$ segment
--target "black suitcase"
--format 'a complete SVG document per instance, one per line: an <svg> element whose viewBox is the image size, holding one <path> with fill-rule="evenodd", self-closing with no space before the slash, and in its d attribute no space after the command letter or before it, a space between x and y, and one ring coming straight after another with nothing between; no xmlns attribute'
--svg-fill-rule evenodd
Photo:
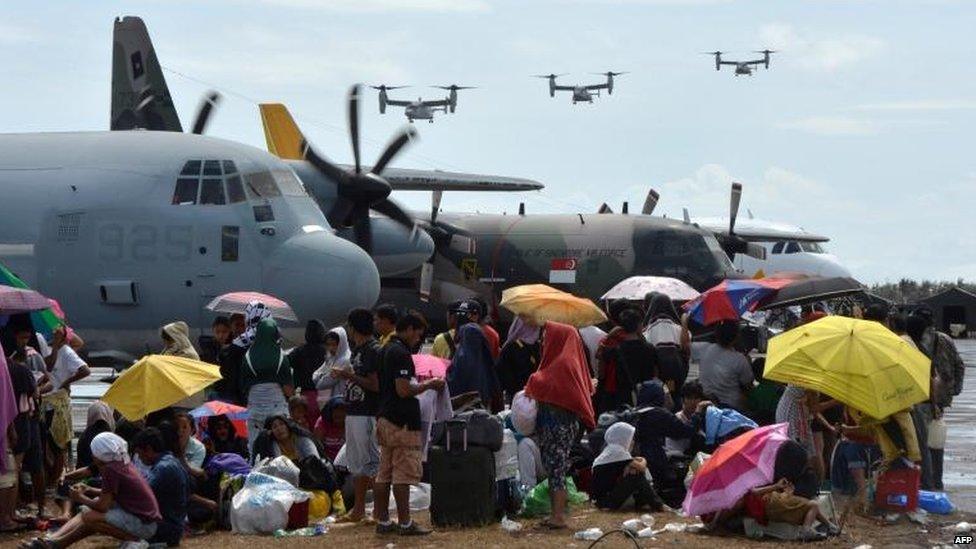
<svg viewBox="0 0 976 549"><path fill-rule="evenodd" d="M449 420L445 426L445 446L434 446L430 448L428 458L431 488L430 518L435 526L481 526L495 521L496 490L494 454L486 447L467 447L467 436L464 421Z"/></svg>
<svg viewBox="0 0 976 549"><path fill-rule="evenodd" d="M484 410L473 410L455 415L450 421L466 421L467 443L472 446L486 447L494 453L501 449L503 438L504 427L500 419ZM432 444L441 446L445 445L445 422L435 422L432 427L431 436Z"/></svg>

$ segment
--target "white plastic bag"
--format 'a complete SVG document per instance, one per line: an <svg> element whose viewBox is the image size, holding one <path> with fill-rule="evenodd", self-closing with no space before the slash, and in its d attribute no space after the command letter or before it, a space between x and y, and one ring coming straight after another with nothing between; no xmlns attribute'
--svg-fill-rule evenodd
<svg viewBox="0 0 976 549"><path fill-rule="evenodd" d="M494 453L496 477L496 481L499 481L517 477L519 472L518 449L518 444L513 431L509 429L504 429L502 446L500 450Z"/></svg>
<svg viewBox="0 0 976 549"><path fill-rule="evenodd" d="M929 448L938 449L944 449L947 432L947 425L943 418L939 418L933 420L928 423L928 435L927 444Z"/></svg>
<svg viewBox="0 0 976 549"><path fill-rule="evenodd" d="M513 398L511 406L511 415L512 423L516 430L524 436L531 436L535 431L538 408L537 404L535 400L525 395L524 391L519 391Z"/></svg>
<svg viewBox="0 0 976 549"><path fill-rule="evenodd" d="M695 475L700 467L711 457L711 455L703 452L698 452L694 457L690 463L684 482L686 489L690 489L692 483Z"/></svg>
<svg viewBox="0 0 976 549"><path fill-rule="evenodd" d="M274 477L285 481L297 488L299 484L300 471L293 461L285 456L279 456L271 460L263 460L254 467L253 471Z"/></svg>
<svg viewBox="0 0 976 549"><path fill-rule="evenodd" d="M239 534L270 534L287 526L289 510L294 503L305 501L309 498L309 494L278 478L260 473L253 472L248 475L244 485L233 497L230 513L230 519L233 532Z"/></svg>
<svg viewBox="0 0 976 549"><path fill-rule="evenodd" d="M428 510L430 506L431 485L427 483L418 483L420 484L410 486L409 501L409 505L412 512L418 512ZM391 497L389 501L389 510L392 514L396 512L396 501ZM374 505L373 501L368 500L365 507L366 513L371 515Z"/></svg>

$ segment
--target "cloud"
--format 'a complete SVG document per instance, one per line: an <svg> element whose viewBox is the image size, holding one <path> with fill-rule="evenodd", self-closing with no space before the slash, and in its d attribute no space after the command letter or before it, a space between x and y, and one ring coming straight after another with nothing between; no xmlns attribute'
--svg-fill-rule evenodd
<svg viewBox="0 0 976 549"><path fill-rule="evenodd" d="M9 45L28 44L38 42L39 38L36 32L26 28L7 23L0 22L0 44Z"/></svg>
<svg viewBox="0 0 976 549"><path fill-rule="evenodd" d="M874 123L863 119L839 116L810 116L784 122L778 124L779 128L797 130L817 135L830 136L858 136L871 135L877 133L877 129Z"/></svg>
<svg viewBox="0 0 976 549"><path fill-rule="evenodd" d="M262 3L277 6L294 8L315 9L326 11L367 13L400 12L483 12L491 10L487 0L260 0Z"/></svg>
<svg viewBox="0 0 976 549"><path fill-rule="evenodd" d="M958 99L923 99L921 100L908 100L884 102L858 105L852 108L856 110L873 111L937 111L960 110L969 110L976 109L976 100Z"/></svg>
<svg viewBox="0 0 976 549"><path fill-rule="evenodd" d="M814 38L798 31L791 24L781 23L771 23L761 26L759 33L762 46L783 52L785 60L805 69L827 72L831 72L849 67L879 55L886 49L886 41L877 37L855 34L824 38Z"/></svg>

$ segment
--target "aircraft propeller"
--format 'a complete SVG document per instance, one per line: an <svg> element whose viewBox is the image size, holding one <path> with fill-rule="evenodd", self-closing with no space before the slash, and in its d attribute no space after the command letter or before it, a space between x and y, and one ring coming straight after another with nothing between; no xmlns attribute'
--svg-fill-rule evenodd
<svg viewBox="0 0 976 549"><path fill-rule="evenodd" d="M377 86L369 86L373 89L383 91L387 91L391 90L402 89L410 87L408 85L390 86L383 84Z"/></svg>
<svg viewBox="0 0 976 549"><path fill-rule="evenodd" d="M660 197L659 193L653 189L650 189L643 205L641 213L644 215L652 215Z"/></svg>
<svg viewBox="0 0 976 549"><path fill-rule="evenodd" d="M305 158L323 175L336 183L337 197L332 210L326 215L333 226L352 226L355 239L358 245L368 252L372 251L372 231L369 212L373 210L412 230L416 227L414 219L398 205L388 198L392 188L381 174L394 157L411 141L417 137L416 130L410 127L399 130L377 161L368 172L364 172L361 163L359 135L359 99L362 85L357 84L350 89L348 99L349 130L354 160L354 170L350 172L340 168L316 152L309 142L303 138L301 147Z"/></svg>
<svg viewBox="0 0 976 549"><path fill-rule="evenodd" d="M461 86L454 84L447 86L430 86L433 88L445 90L449 91L453 91L469 89L477 89L477 86Z"/></svg>
<svg viewBox="0 0 976 549"><path fill-rule="evenodd" d="M533 77L550 79L563 76L565 76L569 73L554 74L550 73L551 74L535 75L530 75Z"/></svg>
<svg viewBox="0 0 976 549"><path fill-rule="evenodd" d="M209 91L201 103L192 127L192 133L199 135L203 134L214 108L219 102L221 98L220 94L215 91Z"/></svg>

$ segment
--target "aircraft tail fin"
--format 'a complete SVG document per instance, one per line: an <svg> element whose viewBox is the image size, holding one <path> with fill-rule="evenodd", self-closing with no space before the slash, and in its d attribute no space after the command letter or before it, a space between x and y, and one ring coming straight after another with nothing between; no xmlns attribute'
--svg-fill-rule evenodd
<svg viewBox="0 0 976 549"><path fill-rule="evenodd" d="M145 24L140 17L127 16L115 20L113 39L111 115L110 130L142 128L149 130L183 132L182 127Z"/></svg>
<svg viewBox="0 0 976 549"><path fill-rule="evenodd" d="M301 148L303 136L293 118L285 105L278 103L263 103L259 105L268 151L282 159L291 160L300 160L304 159Z"/></svg>

